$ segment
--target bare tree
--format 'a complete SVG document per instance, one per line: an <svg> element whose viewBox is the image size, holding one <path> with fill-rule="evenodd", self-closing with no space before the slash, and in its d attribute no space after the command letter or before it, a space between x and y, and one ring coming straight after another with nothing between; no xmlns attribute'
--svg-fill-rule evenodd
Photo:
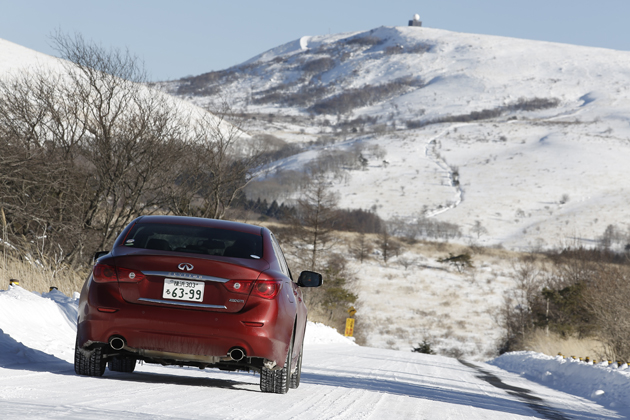
<svg viewBox="0 0 630 420"><path fill-rule="evenodd" d="M146 75L139 60L127 51L107 50L87 42L79 35L68 37L58 33L53 36L57 49L68 62L62 86L61 99L81 111L71 116L83 133L80 144L83 157L91 166L93 175L86 186L85 207L83 212L84 226L100 233L100 248L110 242L126 224L139 214L161 204L160 189L169 181L158 175L173 161L178 160L183 138L187 135L188 121L172 100L161 93L145 88Z"/></svg>
<svg viewBox="0 0 630 420"><path fill-rule="evenodd" d="M377 243L383 257L384 262L386 263L391 255L392 246L392 239L389 233L388 228L384 226L382 229Z"/></svg>
<svg viewBox="0 0 630 420"><path fill-rule="evenodd" d="M474 224L470 229L471 233L475 234L478 240L482 235L483 235L488 233L487 229L483 226L479 220L476 220Z"/></svg>
<svg viewBox="0 0 630 420"><path fill-rule="evenodd" d="M388 226L390 234L394 235L403 239L406 243L412 244L416 242L416 238L420 235L421 228L419 227L420 223L416 222L410 222L403 219L399 217L392 217L388 222Z"/></svg>
<svg viewBox="0 0 630 420"><path fill-rule="evenodd" d="M417 263L417 259L410 258L404 257L399 257L397 261L398 264L404 267L405 271L406 270L411 266L413 266Z"/></svg>
<svg viewBox="0 0 630 420"><path fill-rule="evenodd" d="M626 239L626 235L618 228L615 225L609 224L606 228L603 234L599 239L599 246L603 249L608 250L612 247L617 243L621 242Z"/></svg>
<svg viewBox="0 0 630 420"><path fill-rule="evenodd" d="M52 38L61 56L67 60L61 70L40 70L0 81L0 206L5 209L9 234L14 242L33 243L37 253L58 252L58 245L73 262L85 252L106 248L125 225L138 215L161 211L221 219L251 178L260 156L259 142L252 140L241 131L237 115L224 105L214 116L191 106L186 106L162 93L149 88L144 70L138 59L127 51L109 50L85 41L79 34L71 37L57 32Z"/></svg>
<svg viewBox="0 0 630 420"><path fill-rule="evenodd" d="M70 225L80 225L81 201L85 183L88 178L89 171L77 150L85 132L71 116L77 113L77 107L62 100L62 81L59 75L49 73L31 74L25 73L10 79L0 80L0 170L0 199L6 211L7 229L14 243L20 238L28 238L23 243L37 242L37 238L47 237L53 239L77 232L68 232Z"/></svg>
<svg viewBox="0 0 630 420"><path fill-rule="evenodd" d="M361 263L368 258L373 249L373 246L371 242L366 236L365 232L361 232L353 241L350 247L350 250L354 257L360 260Z"/></svg>
<svg viewBox="0 0 630 420"><path fill-rule="evenodd" d="M107 246L124 226L140 214L153 211L162 204L162 187L174 181L165 176L167 168L179 160L188 135L189 120L168 96L139 84L146 80L138 59L127 52L105 49L85 42L81 36L69 37L57 34L53 38L62 57L68 59L62 71L41 70L0 81L0 142L3 152L0 157L0 171L1 205L6 209L9 229L14 237L49 238L42 251L51 250L60 244L69 258L77 260L86 245L89 251Z"/></svg>
<svg viewBox="0 0 630 420"><path fill-rule="evenodd" d="M326 178L322 175L317 175L312 180L310 184L306 186L296 204L296 217L293 224L296 228L298 243L302 243L302 250L306 247L309 251L310 257L307 266L314 271L318 266L318 261L319 253L326 247L330 240L330 233L334 226L335 211L337 204L337 195L330 191Z"/></svg>
<svg viewBox="0 0 630 420"><path fill-rule="evenodd" d="M243 131L244 119L235 112L228 102L224 102L219 108L213 110L213 114L197 119L193 124L192 138L186 146L183 160L178 168L177 182L172 185L168 195L170 209L174 214L189 215L219 219L224 218L228 209L243 190L253 179L253 170L261 164L267 146L263 141L249 137Z"/></svg>
<svg viewBox="0 0 630 420"><path fill-rule="evenodd" d="M528 334L536 327L536 310L541 298L540 293L544 280L540 269L533 259L527 258L513 262L513 276L517 286L504 292L503 301L495 318L496 322L504 329L505 337L502 350L507 351L522 350Z"/></svg>

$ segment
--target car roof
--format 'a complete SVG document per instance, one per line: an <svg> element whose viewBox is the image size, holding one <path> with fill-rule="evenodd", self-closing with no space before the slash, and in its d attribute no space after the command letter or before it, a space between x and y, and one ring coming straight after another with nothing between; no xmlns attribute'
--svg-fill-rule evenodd
<svg viewBox="0 0 630 420"><path fill-rule="evenodd" d="M262 236L263 228L259 226L238 222L215 219L202 218L198 217L152 215L150 216L142 216L136 220L136 223L178 224L185 225L198 226L230 230Z"/></svg>

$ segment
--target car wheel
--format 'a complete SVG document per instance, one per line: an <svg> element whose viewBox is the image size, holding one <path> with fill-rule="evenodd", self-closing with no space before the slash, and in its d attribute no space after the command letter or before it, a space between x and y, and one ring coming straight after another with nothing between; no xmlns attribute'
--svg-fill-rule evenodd
<svg viewBox="0 0 630 420"><path fill-rule="evenodd" d="M136 360L132 358L121 358L115 357L109 361L107 365L110 371L131 373L135 370Z"/></svg>
<svg viewBox="0 0 630 420"><path fill-rule="evenodd" d="M75 351L74 364L75 372L80 375L101 377L104 374L106 363L103 357L102 349L101 347L97 347L91 350L84 350L80 348L77 341L75 345Z"/></svg>
<svg viewBox="0 0 630 420"><path fill-rule="evenodd" d="M300 354L297 363L296 371L295 372L291 374L290 379L289 388L294 389L298 388L300 384L301 374L302 360L303 346L302 344L302 349L300 350Z"/></svg>
<svg viewBox="0 0 630 420"><path fill-rule="evenodd" d="M262 392L282 394L286 394L289 389L290 375L291 377L290 369L291 357L293 349L293 337L292 337L284 367L279 370L271 370L264 367L261 370L260 388Z"/></svg>

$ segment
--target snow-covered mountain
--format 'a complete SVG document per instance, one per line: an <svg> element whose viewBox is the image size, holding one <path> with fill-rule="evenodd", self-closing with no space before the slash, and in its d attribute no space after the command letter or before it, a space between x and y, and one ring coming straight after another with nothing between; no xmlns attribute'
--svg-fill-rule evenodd
<svg viewBox="0 0 630 420"><path fill-rule="evenodd" d="M380 216L412 219L422 214L459 225L467 235L478 220L487 233L470 236L470 240L520 249L593 243L611 223L621 231L628 229L630 189L625 182L630 172L630 52L453 32L420 27L381 27L370 31L323 36L306 36L268 51L230 69L160 84L168 92L187 98L200 105L208 105L218 98L227 98L258 115L254 129L300 144L336 134L336 143L320 147L311 145L303 153L274 163L275 169L298 169L322 154L353 150L367 150L376 144L387 151L386 157L363 152L369 163L339 179L334 187L339 191L342 206L377 210Z"/></svg>

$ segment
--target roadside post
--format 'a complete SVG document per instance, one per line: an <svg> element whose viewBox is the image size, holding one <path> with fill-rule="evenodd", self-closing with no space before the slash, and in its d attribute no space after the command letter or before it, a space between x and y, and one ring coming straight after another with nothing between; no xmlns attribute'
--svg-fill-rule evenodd
<svg viewBox="0 0 630 420"><path fill-rule="evenodd" d="M347 311L350 317L346 319L346 326L344 336L349 337L353 337L355 319L353 318L356 313L356 309L352 306Z"/></svg>

